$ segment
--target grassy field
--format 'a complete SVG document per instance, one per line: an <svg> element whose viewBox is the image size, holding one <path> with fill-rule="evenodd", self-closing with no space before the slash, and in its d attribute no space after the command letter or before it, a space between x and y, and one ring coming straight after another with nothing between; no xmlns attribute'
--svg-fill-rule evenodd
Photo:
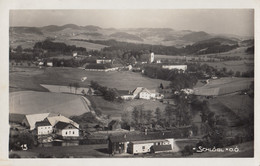
<svg viewBox="0 0 260 166"><path fill-rule="evenodd" d="M211 95L222 95L231 93L239 91L246 89L248 89L252 81L254 81L254 78L241 78L229 77L226 77L222 78L214 80L210 80L210 82L209 83L204 85L204 86L194 88L194 91L196 95L206 95L204 96Z"/></svg>
<svg viewBox="0 0 260 166"><path fill-rule="evenodd" d="M152 79L141 75L140 73L136 73L128 71L120 72L98 72L86 71L81 69L73 68L56 68L52 67L54 68L46 68L43 74L41 74L34 76L34 78L39 84L60 85L68 86L69 83L77 82L79 83L81 87L87 87L90 83L91 80L96 81L100 84L104 86L106 86L110 88L116 88L120 90L133 90L137 87L140 86L145 87L151 89L157 88L162 82L165 86L169 84L169 82L167 81L160 80L156 79ZM87 81L81 82L81 77L87 77Z"/></svg>
<svg viewBox="0 0 260 166"><path fill-rule="evenodd" d="M10 113L28 114L41 113L45 113L49 112L54 113L59 113L63 115L68 117L74 115L80 115L86 112L90 111L87 106L85 102L82 100L80 96L68 94L56 93L44 92L26 91L22 91L20 92L16 92L10 93L9 101Z"/></svg>
<svg viewBox="0 0 260 166"><path fill-rule="evenodd" d="M99 108L101 108L103 114L107 115L111 115L111 118L114 119L120 119L122 113L123 113L126 111L132 111L135 106L142 105L144 106L144 110L150 110L155 111L157 107L161 109L162 110L164 110L166 106L166 104L164 104L158 101L146 100L136 99L128 101L124 101L123 103L111 102L104 100L103 97L97 96L91 96L92 99L96 104Z"/></svg>

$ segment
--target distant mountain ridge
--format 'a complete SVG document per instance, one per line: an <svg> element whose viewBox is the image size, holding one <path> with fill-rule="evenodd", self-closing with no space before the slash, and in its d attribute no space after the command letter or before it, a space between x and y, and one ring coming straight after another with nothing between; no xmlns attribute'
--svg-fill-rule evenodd
<svg viewBox="0 0 260 166"><path fill-rule="evenodd" d="M66 24L61 26L55 25L51 25L40 27L10 27L9 31L10 33L10 37L11 45L17 46L26 43L25 46L29 47L25 41L30 41L35 43L46 38L53 38L60 42L64 41L65 43L69 42L70 44L71 39L90 40L108 40L113 39L119 41L134 43L138 43L155 45L174 46L183 47L200 42L218 42L226 44L235 44L241 40L233 37L214 34L210 34L206 32L202 31L197 32L189 30L175 30L171 28L123 28L119 29L113 28L102 28L98 26L90 25L83 26L79 26L75 24Z"/></svg>

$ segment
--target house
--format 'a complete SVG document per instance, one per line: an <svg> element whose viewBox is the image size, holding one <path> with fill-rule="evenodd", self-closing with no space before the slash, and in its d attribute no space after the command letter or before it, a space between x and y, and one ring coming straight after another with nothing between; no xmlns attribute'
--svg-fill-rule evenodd
<svg viewBox="0 0 260 166"><path fill-rule="evenodd" d="M119 120L112 120L108 125L108 129L110 130L114 130L121 129L121 125Z"/></svg>
<svg viewBox="0 0 260 166"><path fill-rule="evenodd" d="M53 67L53 62L47 62L46 66L47 65L49 67Z"/></svg>
<svg viewBox="0 0 260 166"><path fill-rule="evenodd" d="M129 100L134 99L134 95L132 94L133 93L127 90L117 90L116 93L117 91L117 96L118 96L125 100Z"/></svg>
<svg viewBox="0 0 260 166"><path fill-rule="evenodd" d="M139 98L142 99L147 99L147 100L151 99L152 94L148 89L144 88L143 88L141 92L139 94Z"/></svg>
<svg viewBox="0 0 260 166"><path fill-rule="evenodd" d="M73 137L79 137L79 128L70 123L63 122L59 121L61 122L56 123L54 127L53 126L54 130L54 133L55 131L56 135L61 136L64 138Z"/></svg>
<svg viewBox="0 0 260 166"><path fill-rule="evenodd" d="M183 70L185 72L187 69L187 65L162 65L163 70L164 69L173 70Z"/></svg>
<svg viewBox="0 0 260 166"><path fill-rule="evenodd" d="M111 63L113 61L110 59L96 59L96 63L99 64L104 64Z"/></svg>
<svg viewBox="0 0 260 166"><path fill-rule="evenodd" d="M24 120L23 118L22 124L29 128L30 130L34 130L35 128L35 126L36 122L40 122L42 121L49 116L50 113L44 113L40 114L31 114L25 115Z"/></svg>
<svg viewBox="0 0 260 166"><path fill-rule="evenodd" d="M47 119L50 123L53 127L54 126L59 122L69 123L73 125L78 128L79 128L79 124L78 124L70 119L62 115L57 115L59 116L53 116L47 117Z"/></svg>
<svg viewBox="0 0 260 166"><path fill-rule="evenodd" d="M53 128L49 121L47 120L43 120L45 121L36 122L35 127L36 125L37 135L47 135L53 133Z"/></svg>
<svg viewBox="0 0 260 166"><path fill-rule="evenodd" d="M115 154L128 153L133 154L146 153L150 153L154 152L155 153L167 151L175 152L179 151L179 149L174 140L175 134L174 132L168 132L164 133L160 132L155 132L157 133L140 133L142 134L131 133L119 135L110 136L108 139L108 150L109 154Z"/></svg>
<svg viewBox="0 0 260 166"><path fill-rule="evenodd" d="M77 55L77 52L73 52L72 55L73 57L77 57L78 53Z"/></svg>
<svg viewBox="0 0 260 166"><path fill-rule="evenodd" d="M148 90L147 88L141 87L137 87L134 91L133 89L133 94L134 98L145 99L149 100L150 99L162 99L164 96L156 91L157 90Z"/></svg>

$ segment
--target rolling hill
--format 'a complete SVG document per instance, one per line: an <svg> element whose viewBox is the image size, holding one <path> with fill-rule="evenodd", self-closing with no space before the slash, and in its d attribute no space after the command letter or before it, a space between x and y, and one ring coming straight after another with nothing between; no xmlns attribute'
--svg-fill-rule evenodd
<svg viewBox="0 0 260 166"><path fill-rule="evenodd" d="M189 30L176 30L169 28L125 28L121 29L111 28L102 28L94 25L80 26L73 24L68 24L60 26L56 25L51 25L40 27L10 27L9 31L10 33L10 44L12 47L16 47L20 45L24 48L30 47L35 43L43 40L46 38L53 38L58 41L64 41L67 43L72 39L87 40L108 40L113 39L119 41L154 45L175 46L180 48L188 45L197 44L201 44L209 42L219 42L222 44L232 45L236 44L241 41L235 37L222 36L215 34L210 34L206 32L201 31L197 32ZM80 44L87 49L91 49L93 48L88 48L88 44L84 46L84 42ZM241 44L246 44L251 43L251 41L246 41Z"/></svg>

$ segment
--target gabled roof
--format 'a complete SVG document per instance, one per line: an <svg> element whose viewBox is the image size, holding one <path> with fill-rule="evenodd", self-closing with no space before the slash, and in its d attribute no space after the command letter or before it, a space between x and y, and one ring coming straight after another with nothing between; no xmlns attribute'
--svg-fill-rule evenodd
<svg viewBox="0 0 260 166"><path fill-rule="evenodd" d="M36 121L37 122L43 121L47 116L48 118L49 113L43 113L41 114L30 114L25 116L26 119L29 125L31 130L35 128Z"/></svg>
<svg viewBox="0 0 260 166"><path fill-rule="evenodd" d="M48 120L52 126L56 125L58 122L62 122L69 123L73 124L75 127L79 128L79 124L78 124L70 119L64 116L60 115L57 116L47 117Z"/></svg>
<svg viewBox="0 0 260 166"><path fill-rule="evenodd" d="M133 92L134 95L138 95L143 89L143 87L137 87Z"/></svg>
<svg viewBox="0 0 260 166"><path fill-rule="evenodd" d="M157 132L155 133L147 133L146 135L143 133L139 134L133 133L118 135L110 136L109 139L112 142L121 142L138 141L153 140L164 139L171 138L175 138L180 137L178 132L167 132L163 133L161 132Z"/></svg>
<svg viewBox="0 0 260 166"><path fill-rule="evenodd" d="M37 127L42 126L51 126L50 122L47 120L43 120L45 121L36 122L35 126Z"/></svg>
<svg viewBox="0 0 260 166"><path fill-rule="evenodd" d="M58 122L54 127L58 129L64 129L68 126L70 125L74 127L74 128L78 128L73 125L74 124L63 122Z"/></svg>
<svg viewBox="0 0 260 166"><path fill-rule="evenodd" d="M119 120L113 120L107 125L110 126L120 123Z"/></svg>
<svg viewBox="0 0 260 166"><path fill-rule="evenodd" d="M152 93L146 88L142 88L144 89L139 93L144 92L146 92L150 94Z"/></svg>

